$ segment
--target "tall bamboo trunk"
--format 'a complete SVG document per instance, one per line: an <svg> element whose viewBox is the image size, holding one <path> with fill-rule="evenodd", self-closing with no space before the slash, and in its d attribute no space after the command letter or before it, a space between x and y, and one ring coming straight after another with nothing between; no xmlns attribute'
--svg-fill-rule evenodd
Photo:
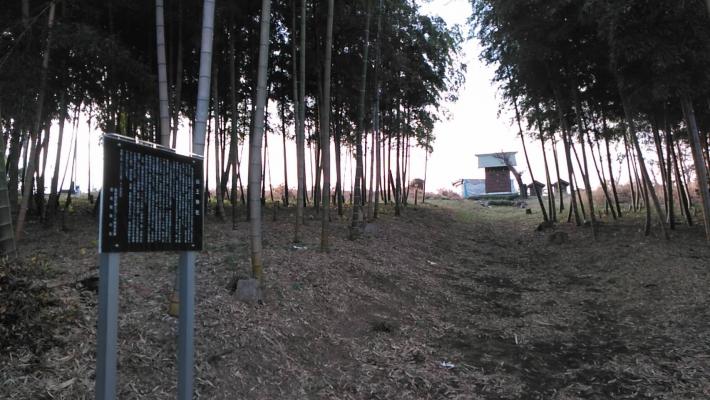
<svg viewBox="0 0 710 400"><path fill-rule="evenodd" d="M172 134L172 148L176 148L177 144L177 137L179 125L179 119L182 101L183 62L183 31L182 0L177 0L178 5L177 16L177 28L178 32L177 37L177 43L175 81L175 87L173 96L172 113L173 111Z"/></svg>
<svg viewBox="0 0 710 400"><path fill-rule="evenodd" d="M396 166L394 195L395 209L395 216L401 216L401 164L400 159L401 137L401 127L398 122L396 130L396 151L395 160ZM398 112L399 115L399 109Z"/></svg>
<svg viewBox="0 0 710 400"><path fill-rule="evenodd" d="M708 172L703 157L703 144L700 140L695 114L692 102L688 95L684 94L681 97L681 104L685 118L687 122L689 130L689 141L691 146L698 185L701 197L706 236L707 241L710 242L710 191L708 183Z"/></svg>
<svg viewBox="0 0 710 400"><path fill-rule="evenodd" d="M336 187L335 192L337 207L337 211L339 216L343 216L343 193L342 189L343 185L342 179L341 160L341 140L340 123L338 122L336 126L334 137L335 162L336 168ZM338 120L340 120L341 116L338 116Z"/></svg>
<svg viewBox="0 0 710 400"><path fill-rule="evenodd" d="M356 164L355 181L353 193L353 200L352 217L350 237L354 238L360 235L364 227L364 216L362 204L362 199L363 195L360 183L363 178L363 150L362 145L363 133L365 129L365 101L367 82L368 59L371 11L371 0L367 0L366 20L363 44L363 60L360 87L358 112L355 143L356 141Z"/></svg>
<svg viewBox="0 0 710 400"><path fill-rule="evenodd" d="M287 152L286 141L287 143L287 135L285 119L285 115L286 99L282 98L280 111L281 110L282 147L283 155L283 164L284 182L284 186L283 203L285 207L289 207L289 194L288 175Z"/></svg>
<svg viewBox="0 0 710 400"><path fill-rule="evenodd" d="M565 208L564 205L564 201L565 189L562 184L562 180L559 167L559 161L557 151L557 141L556 143L554 132L552 132L551 139L551 145L553 154L553 158L556 172L557 180L557 189L560 199L559 209L559 213L562 214Z"/></svg>
<svg viewBox="0 0 710 400"><path fill-rule="evenodd" d="M381 163L380 132L380 92L381 88L380 75L381 51L381 44L382 18L384 11L383 4L383 0L378 0L377 29L377 35L375 47L375 89L373 111L373 128L374 134L373 145L375 148L375 158L374 162L376 178L374 192L374 199L372 209L372 218L375 219L378 217L379 209L379 201L381 185Z"/></svg>
<svg viewBox="0 0 710 400"><path fill-rule="evenodd" d="M261 177L262 177L261 181L260 192L260 200L263 207L266 203L266 178L268 158L268 129L265 127L263 138L263 150L261 166L262 170ZM268 105L268 98L266 103ZM264 107L268 109L268 106Z"/></svg>
<svg viewBox="0 0 710 400"><path fill-rule="evenodd" d="M92 108L90 105L89 109L88 122L87 120L88 128L87 153L87 196L90 204L93 204L94 201L92 192L91 179L92 174L91 171L91 143L92 121Z"/></svg>
<svg viewBox="0 0 710 400"><path fill-rule="evenodd" d="M18 200L19 180L19 166L21 147L22 149L21 139L22 133L21 128L14 127L9 144L9 151L6 171L7 171L9 177L8 181L9 201L13 213L17 211L19 204Z"/></svg>
<svg viewBox="0 0 710 400"><path fill-rule="evenodd" d="M547 190L548 194L548 208L550 215L549 217L552 222L557 222L556 206L555 201L554 193L552 185L551 180L548 162L545 145L544 130L542 122L540 116L540 110L538 106L536 106L537 115L536 122L538 126L539 136L543 158L545 171L546 183Z"/></svg>
<svg viewBox="0 0 710 400"><path fill-rule="evenodd" d="M573 94L575 101L575 107L578 126L580 136L579 140L581 148L583 163L583 168L579 168L582 176L589 208L589 213L592 227L593 237L596 238L598 234L593 195L589 178L589 173L588 162L586 153L585 136L589 133L583 117L583 111L578 94L578 89L575 87Z"/></svg>
<svg viewBox="0 0 710 400"><path fill-rule="evenodd" d="M667 175L664 157L658 124L658 119L654 117L652 124L652 134L657 155L660 170L661 174L662 186L664 201L664 208L667 216L668 215L669 201L667 187Z"/></svg>
<svg viewBox="0 0 710 400"><path fill-rule="evenodd" d="M571 146L571 136L566 117L563 108L562 97L559 88L555 86L555 96L557 100L557 108L562 130L562 135L569 178L570 192L570 201L571 203L570 216L567 221L571 220L571 215L573 214L575 218L575 222L578 227L582 224L577 207L577 202L575 198L576 192L575 194L574 170L572 161Z"/></svg>
<svg viewBox="0 0 710 400"><path fill-rule="evenodd" d="M671 135L670 130L666 124L665 132L666 162L666 172L667 174L666 179L668 198L668 204L667 221L669 224L671 230L675 229L675 211L673 187L672 165L671 156L672 142L670 137Z"/></svg>
<svg viewBox="0 0 710 400"><path fill-rule="evenodd" d="M548 222L549 218L545 207L542 198L542 194L538 188L534 176L529 159L521 123L520 114L517 104L517 100L514 98L514 103L516 119L519 130L519 134L524 153L526 164L530 174L530 178L532 181L532 186L541 209L543 216L544 222ZM544 147L543 152L544 154Z"/></svg>
<svg viewBox="0 0 710 400"><path fill-rule="evenodd" d="M312 196L314 209L318 214L320 211L320 200L321 190L320 190L322 171L322 165L321 161L322 159L321 148L320 133L320 129L316 127L316 135L317 139L314 141L315 145L314 162L315 166L314 171L314 179L312 182Z"/></svg>
<svg viewBox="0 0 710 400"><path fill-rule="evenodd" d="M168 94L168 86L165 37L164 4L164 0L155 0L156 36L157 51L159 102L160 128L160 143L164 146L170 146L170 116Z"/></svg>
<svg viewBox="0 0 710 400"><path fill-rule="evenodd" d="M65 100L64 95L62 95L61 105L62 109L60 113L59 129L53 175L50 186L50 193L46 211L46 217L52 218L57 210L58 202L58 187L60 167L65 123L68 104Z"/></svg>
<svg viewBox="0 0 710 400"><path fill-rule="evenodd" d="M257 189L262 181L261 171L261 149L265 126L265 110L267 98L267 74L268 62L271 0L262 0L262 6L260 26L260 41L258 61L257 86L257 91L253 130L252 135L254 139L251 143L249 155L249 187ZM251 262L252 268L252 277L261 281L263 273L262 248L262 216L258 190L249 190Z"/></svg>
<svg viewBox="0 0 710 400"><path fill-rule="evenodd" d="M387 146L387 168L385 180L387 181L386 188L387 186L387 201L391 202L392 198L392 195L394 191L394 182L392 179L392 166L391 162L392 144L392 132L388 135Z"/></svg>
<svg viewBox="0 0 710 400"><path fill-rule="evenodd" d="M301 242L301 229L304 219L304 208L305 204L304 199L307 195L306 190L305 151L305 78L306 59L305 57L306 47L306 0L302 0L301 5L300 43L299 72L298 86L299 85L298 103L294 106L298 108L298 114L296 131L297 153L297 175L298 179L297 198L296 216L294 241L297 243Z"/></svg>
<svg viewBox="0 0 710 400"><path fill-rule="evenodd" d="M693 221L692 217L690 213L690 207L686 190L685 190L681 173L679 166L678 156L677 155L675 149L677 145L674 148L672 141L672 135L669 135L670 147L670 152L672 159L675 178L679 199L682 207L681 209L684 215L689 226L693 226Z"/></svg>
<svg viewBox="0 0 710 400"><path fill-rule="evenodd" d="M597 136L595 139L597 150L597 154L599 161L598 165L594 156L594 150L593 152L594 143L592 142L590 137L588 137L588 143L590 147L590 151L599 180L600 180L605 197L607 206L608 206L611 212L613 219L617 219L618 218L611 195L609 190L609 186L604 169L604 165L599 137Z"/></svg>
<svg viewBox="0 0 710 400"><path fill-rule="evenodd" d="M214 155L215 177L215 198L216 200L215 215L219 220L223 219L224 213L224 199L222 195L222 181L221 150L221 141L220 134L221 130L220 121L220 113L218 91L218 70L217 63L213 63L212 83L212 91L214 118Z"/></svg>
<svg viewBox="0 0 710 400"><path fill-rule="evenodd" d="M635 149L636 149L636 154L641 175L647 187L657 215L662 232L665 238L669 240L669 235L666 229L664 214L662 213L658 198L648 173L642 152L636 133L635 124L631 115L629 105L624 102L624 109L626 116L628 131ZM650 207L647 201L646 207Z"/></svg>
<svg viewBox="0 0 710 400"><path fill-rule="evenodd" d="M52 40L52 35L56 5L53 0L50 4L48 19L48 34L46 42L45 51L43 55L42 66L40 76L40 83L33 128L28 137L30 153L27 166L24 172L24 183L22 199L20 205L16 223L15 240L20 241L24 228L25 220L30 198L32 193L32 181L34 174L35 165L34 160L36 156L37 147L35 142L41 128L42 115L44 102Z"/></svg>
<svg viewBox="0 0 710 400"><path fill-rule="evenodd" d="M621 219L622 215L618 193L617 188L614 177L612 166L610 147L608 138L605 135L604 139L605 143L606 155L611 186L614 199L614 204L611 206L615 206L618 217Z"/></svg>
<svg viewBox="0 0 710 400"><path fill-rule="evenodd" d="M71 164L70 179L70 185L67 196L65 200L64 208L67 209L71 204L72 195L75 187L76 177L77 151L78 152L78 106L77 109L77 113L75 119L74 135L74 139L72 149L73 155ZM59 187L63 187L63 184Z"/></svg>
<svg viewBox="0 0 710 400"><path fill-rule="evenodd" d="M577 186L575 181L574 168L572 163L571 146L571 138L568 131L564 128L562 134L565 150L565 157L566 159L569 177L570 197L570 212L572 216L574 214L575 222L579 227L582 223L579 213L577 199L574 197L579 194L576 189ZM583 207L583 205L580 201L579 207Z"/></svg>
<svg viewBox="0 0 710 400"><path fill-rule="evenodd" d="M368 219L374 219L374 202L375 178L374 174L375 170L375 148L378 147L376 140L376 128L374 125L371 135L370 158L370 168L369 187L367 205L368 203L368 210L367 215ZM374 106L373 104L373 119L374 117Z"/></svg>
<svg viewBox="0 0 710 400"><path fill-rule="evenodd" d="M377 96L375 102L375 125L374 129L375 133L375 137L374 141L375 147L375 162L376 176L373 212L373 219L377 219L379 212L379 207L381 188L381 172L382 166L380 140L380 129L379 106L379 96Z"/></svg>
<svg viewBox="0 0 710 400"><path fill-rule="evenodd" d="M626 158L627 164L627 168L629 172L629 185L631 193L631 204L630 206L635 213L637 211L636 196L634 182L634 170L632 167L632 161L630 156L628 140L626 134L624 134L623 137Z"/></svg>
<svg viewBox="0 0 710 400"><path fill-rule="evenodd" d="M37 188L35 199L36 207L41 221L44 222L46 215L45 190L45 177L47 162L52 121L51 119L46 122L44 131L45 133L41 148L42 153L41 164L39 162L39 153L37 163L41 166L37 170L36 176Z"/></svg>
<svg viewBox="0 0 710 400"><path fill-rule="evenodd" d="M372 161L368 159L368 152L371 147L368 144L369 131L365 130L363 133L364 140L363 157L363 173L362 177L361 182L362 203L364 208L364 214L365 220L370 218L367 210L368 200L368 195L369 191L367 183L368 181L367 176L368 166L371 165L370 161Z"/></svg>
<svg viewBox="0 0 710 400"><path fill-rule="evenodd" d="M330 145L331 83L332 34L333 28L334 0L328 0L328 11L326 29L325 52L324 62L323 105L321 110L323 123L321 127L321 145L323 173L322 205L321 224L321 250L326 252L329 248L329 231L330 201Z"/></svg>
<svg viewBox="0 0 710 400"><path fill-rule="evenodd" d="M232 15L232 24L230 34L229 70L231 107L231 126L230 147L231 171L231 193L232 227L236 229L238 220L237 211L237 189L239 156L238 153L238 107L239 101L237 97L237 80L236 76L237 72L237 58L235 46L235 37L238 29L234 21L234 15Z"/></svg>

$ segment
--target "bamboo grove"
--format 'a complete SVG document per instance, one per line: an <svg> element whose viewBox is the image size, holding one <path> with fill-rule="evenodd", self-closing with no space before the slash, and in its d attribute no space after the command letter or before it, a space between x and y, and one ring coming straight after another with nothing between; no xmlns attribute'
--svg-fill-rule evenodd
<svg viewBox="0 0 710 400"><path fill-rule="evenodd" d="M312 206L320 213L323 229L321 248L327 249L331 205L341 216L349 211L344 203L351 200L352 236L357 237L366 219L377 217L379 201L395 203L398 214L407 197L409 176L407 160L412 147L432 148L434 123L442 116L442 102L454 99L463 79L465 69L460 52L463 37L458 27L448 27L440 18L423 15L413 0L360 0L349 2L295 0L259 1L190 0L120 1L16 0L7 5L0 18L0 116L10 201L16 216L16 236L19 241L27 217L51 224L71 203L71 190L61 202L60 195L77 171L91 166L76 165L76 153L88 145L78 142L75 132L81 115L98 130L132 136L174 148L183 135L189 139L194 132L206 131L204 158L216 171L216 181L207 184L216 216L224 219L226 203L232 205L235 224L238 204L247 205L246 219L251 217L254 274L260 277L260 229L261 207L266 200L297 208L293 240L301 241L305 206ZM284 146L284 183L280 197L267 196L267 146ZM353 154L356 167L353 188L344 187L342 160ZM306 188L306 147L313 150L313 187ZM286 159L286 144L295 140L297 159ZM213 29L199 22L214 5ZM73 172L47 168L49 158ZM297 168L298 183L288 182L288 169ZM63 147L69 146L71 160L61 160ZM50 142L58 144L56 154L48 154ZM241 164L245 148L249 155L249 166ZM59 125L58 136L50 136L50 127ZM200 96L210 104L201 111ZM331 156L337 170L330 171Z"/></svg>
<svg viewBox="0 0 710 400"><path fill-rule="evenodd" d="M551 174L569 181L572 196L567 210L561 197L558 206L553 194L545 203L536 190L546 221L564 220L590 224L596 236L598 207L592 197L590 174L597 174L603 194L605 206L615 220L627 211L621 208L612 161L622 164L629 173L632 211L644 204L646 215L646 235L651 231L653 211L660 230L667 237L680 221L692 226L695 206L701 209L707 237L710 241L710 194L708 190L710 111L710 68L710 22L708 7L704 1L589 0L577 1L555 0L473 0L472 24L483 48L480 58L496 67L495 79L500 85L505 105L515 112L519 133L540 142L545 162L545 182L549 193L553 193ZM692 162L686 167L684 153L692 153ZM564 154L557 155L556 143L562 143ZM560 165L569 173L560 177ZM546 153L549 144L553 151L552 158ZM653 150L645 153L643 145ZM609 149L619 148L617 155Z"/></svg>

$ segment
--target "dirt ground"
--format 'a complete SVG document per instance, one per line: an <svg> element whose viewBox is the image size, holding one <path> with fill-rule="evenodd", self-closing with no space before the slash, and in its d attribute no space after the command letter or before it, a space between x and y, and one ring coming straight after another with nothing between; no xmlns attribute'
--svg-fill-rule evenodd
<svg viewBox="0 0 710 400"><path fill-rule="evenodd" d="M347 221L333 217L331 252L318 251L318 222L308 219L303 247L292 246L293 216L282 209L274 222L271 209L265 212L265 301L251 306L237 301L229 288L232 277L248 275L248 224L240 221L237 230L210 217L207 222L205 250L197 259L195 398L208 399L628 399L710 399L710 247L704 241L701 228L679 227L669 242L657 236L646 237L637 218L601 223L599 240L593 242L590 229L564 224L541 233L534 230L541 216L513 208L487 208L466 199L407 207L398 219L389 208L368 228L366 236L356 241L347 241ZM21 246L23 261L0 269L0 399L93 399L97 300L96 283L97 268L95 220L81 207L69 219L70 231L44 230L36 223L28 226L28 241ZM120 399L173 399L176 392L176 320L166 313L178 257L167 254L122 254L120 288L118 393Z"/></svg>

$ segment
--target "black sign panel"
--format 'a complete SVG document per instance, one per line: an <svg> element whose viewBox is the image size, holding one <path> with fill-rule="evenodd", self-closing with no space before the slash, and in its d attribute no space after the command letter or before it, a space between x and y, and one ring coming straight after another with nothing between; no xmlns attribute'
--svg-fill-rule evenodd
<svg viewBox="0 0 710 400"><path fill-rule="evenodd" d="M195 251L202 249L203 215L202 196L203 192L203 160L177 154L168 150L107 135L103 138L104 156L104 175L101 199L100 252L181 251Z"/></svg>

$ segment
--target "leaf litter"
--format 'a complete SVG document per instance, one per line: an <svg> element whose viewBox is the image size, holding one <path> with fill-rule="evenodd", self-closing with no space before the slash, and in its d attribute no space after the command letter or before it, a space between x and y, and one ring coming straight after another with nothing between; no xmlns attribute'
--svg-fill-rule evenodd
<svg viewBox="0 0 710 400"><path fill-rule="evenodd" d="M593 243L589 229L561 225L553 229L569 235L563 244L550 244L546 237L552 232L535 232L534 217L490 219L480 207L471 212L482 214L467 220L445 205L408 207L399 219L385 207L376 230L356 241L347 240L347 220L333 216L331 251L319 252L317 221L307 221L304 237L309 239L295 248L291 240L293 215L282 209L276 221L264 221L265 302L258 304L239 303L226 284L235 276L249 276L248 223L241 222L235 232L229 224L208 218L205 249L197 261L195 388L197 398L222 399L240 398L437 399L545 399L704 398L710 396L710 338L708 297L710 254L699 231L681 227L671 242L640 236L636 221L628 220L601 226L599 240ZM23 259L0 267L0 397L10 399L86 399L94 397L97 257L90 249L95 235L94 220L78 214L70 232L46 230L35 224L27 227L32 241L21 246ZM175 399L177 320L166 314L178 264L175 254L146 253L121 255L119 330L118 397L122 399Z"/></svg>

